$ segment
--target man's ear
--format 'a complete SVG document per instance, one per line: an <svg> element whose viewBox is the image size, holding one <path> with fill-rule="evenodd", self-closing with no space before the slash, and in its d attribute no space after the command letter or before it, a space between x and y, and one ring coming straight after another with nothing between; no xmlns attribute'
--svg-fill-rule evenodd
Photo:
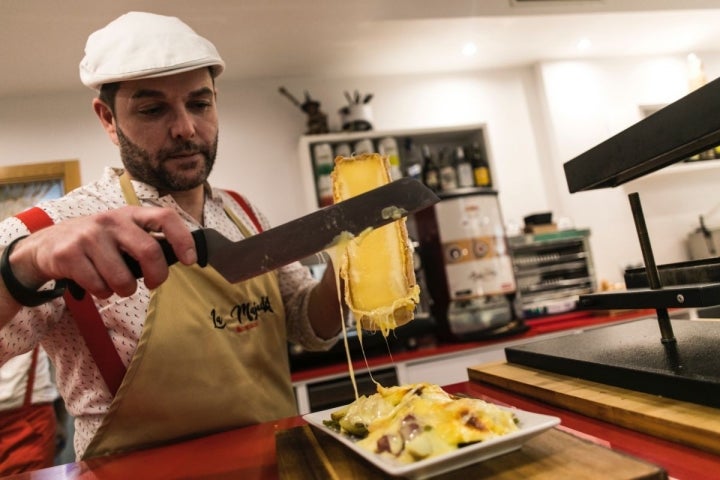
<svg viewBox="0 0 720 480"><path fill-rule="evenodd" d="M114 144L118 145L119 143L117 135L117 129L115 119L111 109L102 101L98 98L94 98L92 104L93 108L100 121L102 126Z"/></svg>

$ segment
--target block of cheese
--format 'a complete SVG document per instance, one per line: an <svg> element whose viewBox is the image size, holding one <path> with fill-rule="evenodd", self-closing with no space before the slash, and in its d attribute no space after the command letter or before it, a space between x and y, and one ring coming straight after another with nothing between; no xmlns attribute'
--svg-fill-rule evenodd
<svg viewBox="0 0 720 480"><path fill-rule="evenodd" d="M413 262L412 248L408 238L405 217L382 227L364 232L348 242L339 269L340 276L344 281L344 299L355 317L358 327L371 331L381 331L386 337L391 330L413 319L415 307L419 300L419 287L416 283ZM332 175L334 202L342 201L390 182L389 163L386 157L374 153L348 157L337 157Z"/></svg>

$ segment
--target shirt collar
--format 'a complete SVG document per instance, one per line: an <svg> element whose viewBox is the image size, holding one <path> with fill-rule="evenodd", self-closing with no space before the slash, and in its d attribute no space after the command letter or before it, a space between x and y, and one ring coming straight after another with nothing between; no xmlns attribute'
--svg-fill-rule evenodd
<svg viewBox="0 0 720 480"><path fill-rule="evenodd" d="M152 201L156 202L161 199L157 188L151 185L138 180L132 179L131 182L139 200L144 201ZM213 189L207 181L204 184L205 197L215 203L222 203L222 198L218 193L218 189ZM119 178L123 174L124 170L123 168L112 168L112 171L115 176Z"/></svg>

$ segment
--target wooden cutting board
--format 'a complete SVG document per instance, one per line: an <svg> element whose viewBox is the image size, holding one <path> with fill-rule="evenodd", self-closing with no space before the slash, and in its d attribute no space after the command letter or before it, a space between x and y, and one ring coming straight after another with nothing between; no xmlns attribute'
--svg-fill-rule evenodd
<svg viewBox="0 0 720 480"><path fill-rule="evenodd" d="M667 473L659 467L579 438L556 429L551 429L531 439L520 449L434 478L444 480L492 479L501 480L519 480L523 479L544 480L571 479L586 480L667 479ZM307 425L287 430L279 431L276 435L276 450L280 478L286 480L330 479L337 480L368 480L396 478L389 476L326 433Z"/></svg>
<svg viewBox="0 0 720 480"><path fill-rule="evenodd" d="M470 381L490 384L611 423L672 441L684 444L720 455L720 409L671 399L544 371L529 367L505 362L498 362L467 368Z"/></svg>

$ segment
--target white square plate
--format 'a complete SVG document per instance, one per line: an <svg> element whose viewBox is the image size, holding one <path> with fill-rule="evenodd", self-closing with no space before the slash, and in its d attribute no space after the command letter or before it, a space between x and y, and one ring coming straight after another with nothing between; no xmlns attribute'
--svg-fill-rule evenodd
<svg viewBox="0 0 720 480"><path fill-rule="evenodd" d="M330 414L339 408L330 409L304 415L303 417L308 423L330 435L385 472L393 476L403 477L418 480L444 473L482 461L521 448L524 443L532 437L559 424L560 418L501 406L502 409L513 411L518 419L519 430L515 432L482 442L469 445L449 453L432 457L409 464L398 463L360 447L350 437L339 433L325 426L323 421L330 419Z"/></svg>

